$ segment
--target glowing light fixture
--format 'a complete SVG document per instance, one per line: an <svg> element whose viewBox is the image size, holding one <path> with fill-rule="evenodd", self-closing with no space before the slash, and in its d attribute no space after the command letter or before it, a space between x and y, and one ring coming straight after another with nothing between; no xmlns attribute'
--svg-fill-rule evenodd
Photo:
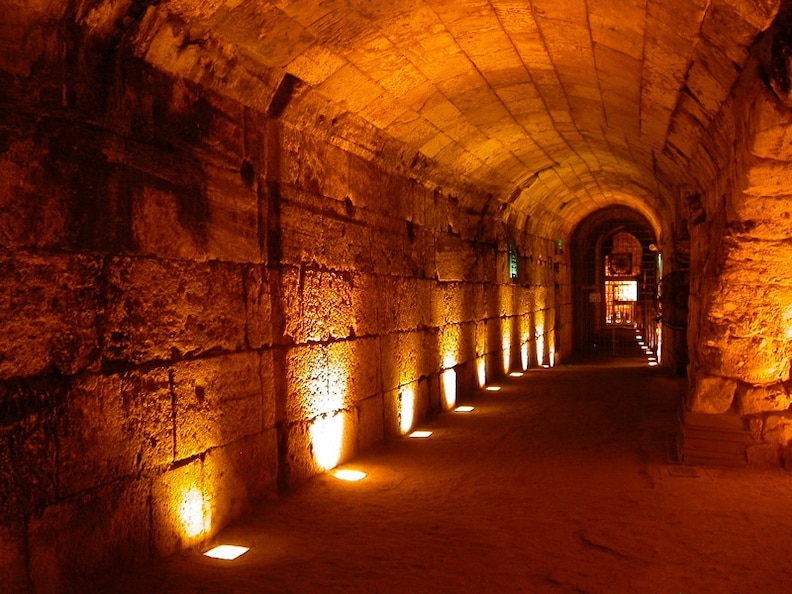
<svg viewBox="0 0 792 594"><path fill-rule="evenodd" d="M234 560L248 552L251 548L242 546L225 544L217 546L205 552L204 555L212 558L226 560Z"/></svg>
<svg viewBox="0 0 792 594"><path fill-rule="evenodd" d="M339 480L343 480L349 482L356 482L362 480L367 477L367 473L358 470L348 469L338 469L333 472L333 476Z"/></svg>
<svg viewBox="0 0 792 594"><path fill-rule="evenodd" d="M523 377L524 374L522 372L518 372L514 371L516 372L512 372L508 375L511 377Z"/></svg>
<svg viewBox="0 0 792 594"><path fill-rule="evenodd" d="M658 364L658 362L656 361L649 361L649 366L657 366Z"/></svg>
<svg viewBox="0 0 792 594"><path fill-rule="evenodd" d="M474 406L458 406L455 410L455 412L460 412L464 413L471 412L474 410Z"/></svg>
<svg viewBox="0 0 792 594"><path fill-rule="evenodd" d="M502 387L498 386L490 385L492 386L486 386L485 390L490 391L500 391Z"/></svg>
<svg viewBox="0 0 792 594"><path fill-rule="evenodd" d="M207 503L200 489L193 487L184 493L179 510L179 515L186 535L190 538L196 537L206 532L208 532L211 526L211 512Z"/></svg>
<svg viewBox="0 0 792 594"><path fill-rule="evenodd" d="M416 430L409 434L409 437L412 438L424 439L428 438L432 435L432 431L422 430Z"/></svg>
<svg viewBox="0 0 792 594"><path fill-rule="evenodd" d="M636 336L636 337L638 341L642 341L643 340L643 336L639 334L639 335Z"/></svg>

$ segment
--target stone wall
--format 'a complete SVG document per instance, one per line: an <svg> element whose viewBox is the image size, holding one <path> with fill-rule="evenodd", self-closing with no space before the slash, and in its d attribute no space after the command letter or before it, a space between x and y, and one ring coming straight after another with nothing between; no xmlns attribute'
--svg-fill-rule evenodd
<svg viewBox="0 0 792 594"><path fill-rule="evenodd" d="M706 413L740 413L755 442L748 449L749 463L777 465L781 457L788 465L792 459L789 448L792 432L790 365L792 358L792 249L789 243L791 196L789 136L792 113L787 100L777 93L778 59L785 61L790 52L782 50L789 30L787 15L781 14L772 32L758 45L729 102L709 130L710 146L700 149L696 163L702 189L686 192L692 247L692 290L689 342L691 354L689 409Z"/></svg>
<svg viewBox="0 0 792 594"><path fill-rule="evenodd" d="M505 226L494 211L471 208L470 201L488 201L473 188L444 188L425 176L407 176L399 162L366 157L321 126L332 118L309 93L280 99L276 87L268 109L256 109L133 59L104 62L83 47L67 85L57 72L74 50L68 40L32 71L1 73L7 91L0 99L0 480L0 575L9 591L53 592L81 586L95 570L198 544L261 499L267 498L388 438L397 438L426 416L442 410L507 369L550 363L569 348L571 301L564 256L555 253L555 241ZM510 278L508 244L518 247L519 278ZM378 147L378 138L357 138Z"/></svg>

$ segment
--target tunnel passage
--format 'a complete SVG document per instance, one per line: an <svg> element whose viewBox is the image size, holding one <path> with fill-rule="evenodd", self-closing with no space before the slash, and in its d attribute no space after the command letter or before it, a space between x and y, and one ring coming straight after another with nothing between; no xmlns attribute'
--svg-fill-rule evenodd
<svg viewBox="0 0 792 594"><path fill-rule="evenodd" d="M645 0L628 4L589 0L443 1L162 0L33 2L9 0L0 4L0 382L0 571L19 591L57 591L76 586L93 569L169 554L201 542L253 505L387 439L397 439L417 422L506 372L562 363L607 321L584 296L586 255L601 253L590 267L606 281L635 280L621 253L649 274L652 242L664 257L664 275L690 262L689 371L692 386L684 406L700 415L729 415L750 432L749 460L777 466L792 460L790 278L783 266L789 235L790 22L788 2ZM650 305L619 298L610 319L646 319ZM595 213L617 213L618 226L605 219L574 240L573 230ZM663 351L686 343L663 333Z"/></svg>
<svg viewBox="0 0 792 594"><path fill-rule="evenodd" d="M571 242L575 315L574 328L575 356L590 357L595 355L616 356L634 345L636 332L640 334L653 352L666 356L668 365L684 369L686 362L684 353L662 348L664 330L658 300L659 283L663 275L663 257L655 230L642 215L627 207L616 206L597 211L580 222L573 232ZM672 341L674 337L666 335L666 340ZM685 329L677 326L676 331Z"/></svg>

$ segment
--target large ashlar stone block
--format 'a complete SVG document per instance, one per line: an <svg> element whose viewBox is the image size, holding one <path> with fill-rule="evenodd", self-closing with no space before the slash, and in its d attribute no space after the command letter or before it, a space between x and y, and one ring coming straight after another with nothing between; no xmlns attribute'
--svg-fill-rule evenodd
<svg viewBox="0 0 792 594"><path fill-rule="evenodd" d="M196 360L175 365L172 372L175 401L175 458L180 460L261 432L264 428L273 426L275 417L274 394L264 394L260 356L254 352Z"/></svg>
<svg viewBox="0 0 792 594"><path fill-rule="evenodd" d="M438 280L443 282L475 280L479 264L476 253L471 244L451 235L442 234L437 236L436 243L436 271Z"/></svg>
<svg viewBox="0 0 792 594"><path fill-rule="evenodd" d="M273 302L272 289L270 285L273 279L279 279L279 273L257 265L246 268L243 274L245 294L246 326L246 335L247 343L251 348L256 349L272 345L278 337L274 336L275 328L278 322L273 316Z"/></svg>
<svg viewBox="0 0 792 594"><path fill-rule="evenodd" d="M76 379L69 394L59 431L58 482L59 495L67 496L133 476L142 472L151 472L170 463L173 458L173 424L169 376L166 368L147 372L133 372L119 376L81 376Z"/></svg>
<svg viewBox="0 0 792 594"><path fill-rule="evenodd" d="M221 528L251 509L251 504L276 495L278 467L277 433L273 427L261 433L243 438L227 445L211 449L206 455L204 461L205 484L210 486L212 505L212 523Z"/></svg>
<svg viewBox="0 0 792 594"><path fill-rule="evenodd" d="M154 553L160 556L167 556L189 547L194 546L213 534L219 528L214 519L212 486L206 479L203 460L197 458L189 463L177 466L155 477L151 483L151 507L150 511L151 527L151 542Z"/></svg>
<svg viewBox="0 0 792 594"><path fill-rule="evenodd" d="M380 337L370 337L332 343L327 346L328 363L330 367L340 367L343 371L343 375L345 382L345 392L344 403L354 405L375 395L380 392L380 380L379 375L381 370L380 351Z"/></svg>
<svg viewBox="0 0 792 594"><path fill-rule="evenodd" d="M385 437L383 418L384 413L383 398L380 394L366 399L358 404L358 426L359 430L358 441L360 451L364 451L382 442Z"/></svg>
<svg viewBox="0 0 792 594"><path fill-rule="evenodd" d="M98 367L99 344L97 329L97 317L102 310L98 287L102 261L92 256L54 256L48 257L21 254L0 256L0 361L0 379L38 375L54 370L64 374L72 374L85 369L94 369Z"/></svg>
<svg viewBox="0 0 792 594"><path fill-rule="evenodd" d="M86 566L97 572L106 571L149 559L149 501L150 491L147 481L134 481L105 486L64 502L46 508L40 516L34 516L29 523L30 575L34 592L67 592L88 591L92 589L92 575L85 572Z"/></svg>
<svg viewBox="0 0 792 594"><path fill-rule="evenodd" d="M358 418L355 410L350 409L321 415L294 423L285 427L286 437L286 449L284 457L287 465L288 484L295 484L317 473L330 469L354 456L357 452Z"/></svg>
<svg viewBox="0 0 792 594"><path fill-rule="evenodd" d="M733 401L735 392L737 386L735 381L723 377L700 375L696 377L689 401L690 410L694 412L712 414L719 414L724 413L730 409Z"/></svg>
<svg viewBox="0 0 792 594"><path fill-rule="evenodd" d="M2 427L0 434L0 518L23 517L34 509L41 509L56 499L57 475L57 408L66 400L66 387L62 382L34 381L0 383L0 423Z"/></svg>
<svg viewBox="0 0 792 594"><path fill-rule="evenodd" d="M766 419L762 435L764 441L773 444L777 444L781 446L788 446L792 440L792 418L788 415L771 415Z"/></svg>
<svg viewBox="0 0 792 594"><path fill-rule="evenodd" d="M422 331L402 332L389 334L381 337L382 359L382 384L384 390L392 390L402 385L413 382L423 375L430 375L436 368L435 364L436 355L429 355L436 349L432 349L432 341L437 339L432 333Z"/></svg>
<svg viewBox="0 0 792 594"><path fill-rule="evenodd" d="M792 398L784 384L779 383L769 386L742 386L737 390L736 397L739 412L743 415L749 415L772 411L782 411L787 410L792 402Z"/></svg>
<svg viewBox="0 0 792 594"><path fill-rule="evenodd" d="M283 282L282 287L285 322L285 333L298 343L324 341L334 338L346 338L354 332L353 276L349 273L317 269L288 269L283 272Z"/></svg>
<svg viewBox="0 0 792 594"><path fill-rule="evenodd" d="M109 360L133 363L196 356L211 351L237 351L245 347L246 310L242 278L243 270L240 266L216 262L196 263L142 259L119 258L112 263L108 276L110 285L105 355Z"/></svg>
<svg viewBox="0 0 792 594"><path fill-rule="evenodd" d="M792 181L792 171L786 162L767 159L755 159L750 164L745 174L741 189L745 194L755 196L784 196L789 195Z"/></svg>

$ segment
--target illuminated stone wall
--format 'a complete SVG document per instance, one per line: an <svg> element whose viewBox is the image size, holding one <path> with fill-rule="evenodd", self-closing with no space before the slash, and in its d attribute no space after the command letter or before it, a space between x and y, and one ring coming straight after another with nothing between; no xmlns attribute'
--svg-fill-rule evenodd
<svg viewBox="0 0 792 594"><path fill-rule="evenodd" d="M209 536L248 507L387 438L399 437L427 415L451 406L457 397L510 368L554 363L570 316L565 256L555 253L554 229L544 229L544 238L504 226L495 212L472 209L471 201L488 200L474 188L440 186L427 173L408 175L400 164L346 145L334 135L332 108L299 91L288 97L288 80L273 82L267 108L255 109L132 59L104 64L96 52L81 54L69 85L63 86L58 72L67 55L54 52L50 61L29 71L2 74L12 92L3 97L0 131L0 573L10 590L54 591L78 585L88 570L174 552ZM355 141L376 148L387 140L362 127ZM509 242L519 249L518 280L509 278Z"/></svg>
<svg viewBox="0 0 792 594"><path fill-rule="evenodd" d="M782 14L773 32L754 50L754 59L745 70L734 95L708 133L713 143L698 152L695 162L703 191L686 191L687 215L692 241L692 289L689 341L691 356L689 409L706 413L740 413L755 442L748 449L749 463L777 465L781 456L788 466L792 458L789 447L792 436L792 417L788 411L790 404L790 362L792 355L792 249L789 244L792 175L790 175L789 127L792 122L787 58L789 18Z"/></svg>

